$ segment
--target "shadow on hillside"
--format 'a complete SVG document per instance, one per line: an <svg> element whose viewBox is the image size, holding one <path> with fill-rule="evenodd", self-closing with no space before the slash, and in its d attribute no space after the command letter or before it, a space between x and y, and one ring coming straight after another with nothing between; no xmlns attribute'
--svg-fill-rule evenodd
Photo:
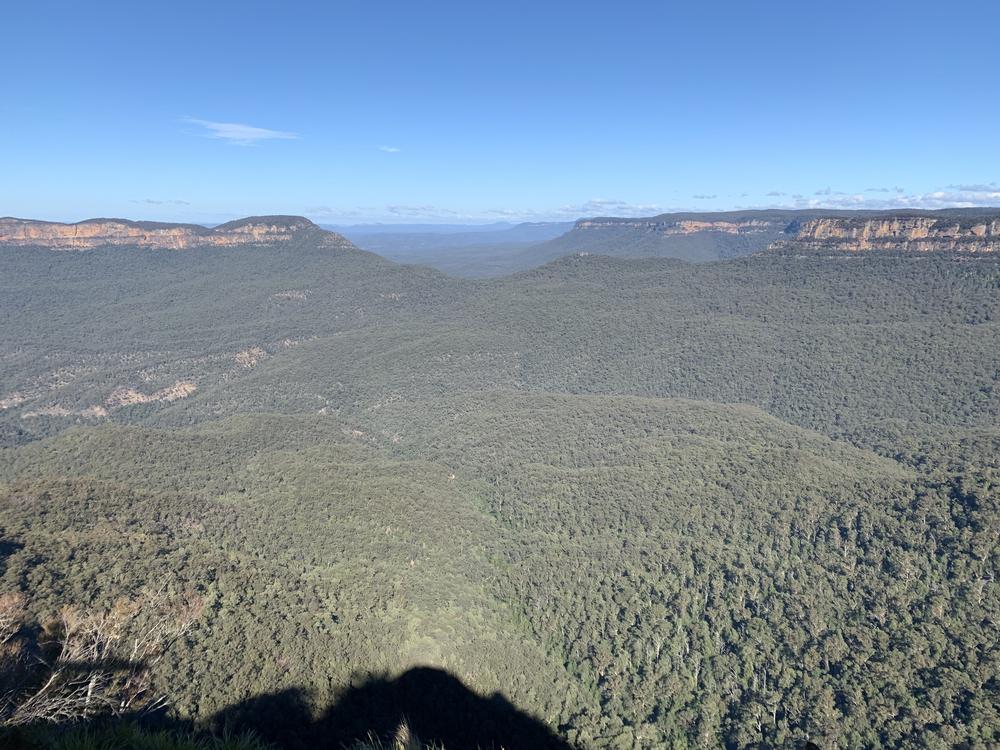
<svg viewBox="0 0 1000 750"><path fill-rule="evenodd" d="M5 563L6 559L22 549L23 549L24 545L16 542L0 538L0 574L5 570Z"/></svg>
<svg viewBox="0 0 1000 750"><path fill-rule="evenodd" d="M552 732L544 723L518 709L499 693L485 697L474 692L455 676L440 669L421 667L411 669L395 679L375 678L348 689L317 720L313 720L303 695L294 690L258 697L226 709L214 718L216 727L251 728L263 738L287 748L328 748L335 750L371 735L390 740L404 724L422 742L440 744L448 750L523 750L533 749L572 750L572 746Z"/></svg>
<svg viewBox="0 0 1000 750"><path fill-rule="evenodd" d="M345 690L337 701L316 718L304 692L294 689L258 696L222 710L207 722L213 733L250 731L282 750L341 750L358 740L383 739L391 749L402 725L408 727L411 737L446 750L574 750L571 745L551 731L544 723L515 707L502 695L480 696L447 671L422 666L410 670L395 678L373 678ZM43 723L6 731L0 726L0 747L21 750L38 750L52 746L48 740L39 741L40 736L55 737L63 728ZM196 728L189 722L176 720L161 714L94 720L93 728L120 721L141 723L151 729L185 733ZM72 721L66 728L80 730L80 724Z"/></svg>

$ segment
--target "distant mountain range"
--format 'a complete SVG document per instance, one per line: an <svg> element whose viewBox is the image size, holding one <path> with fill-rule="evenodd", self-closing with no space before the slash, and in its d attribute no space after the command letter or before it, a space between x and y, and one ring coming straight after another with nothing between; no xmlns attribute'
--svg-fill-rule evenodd
<svg viewBox="0 0 1000 750"><path fill-rule="evenodd" d="M93 219L71 224L0 217L0 244L47 247L60 250L80 250L112 245L133 245L170 249L194 247L284 243L307 236L334 246L356 245L396 262L427 265L457 276L495 276L531 269L567 254L592 254L626 258L667 257L693 262L706 262L767 251L801 253L917 252L1000 253L1000 208L971 208L934 211L898 210L883 211L761 210L706 213L674 213L645 218L589 217L573 224L556 222L499 225L455 231L456 226L445 225L441 231L401 231L387 224L381 232L375 226L347 227L343 235L321 228L303 217L285 216L250 217L209 228L197 225L131 221L122 219Z"/></svg>
<svg viewBox="0 0 1000 750"><path fill-rule="evenodd" d="M323 228L349 236L363 236L375 234L435 234L439 235L456 234L488 234L508 232L516 229L552 226L563 226L568 230L575 222L497 222L486 224L432 224L378 223L347 225L319 224Z"/></svg>
<svg viewBox="0 0 1000 750"><path fill-rule="evenodd" d="M364 248L395 261L428 265L458 276L495 276L527 270L568 254L585 253L631 258L646 257L670 257L697 263L747 255L771 249L798 252L856 252L872 250L914 252L942 251L961 252L997 252L1000 248L1000 208L977 208L934 211L757 210L707 213L677 213L641 218L602 217L578 220L575 224L526 224L503 230L411 234L387 229L382 233L369 226L362 232L345 231L348 238Z"/></svg>
<svg viewBox="0 0 1000 750"><path fill-rule="evenodd" d="M446 225L439 231L408 231L402 227L386 226L380 231L369 228L344 228L324 227L337 231L358 244L388 257L398 255L401 259L411 254L433 249L486 245L533 244L555 239L575 227L575 222L552 222L548 223L526 223L499 228L495 225L485 228L466 225L462 231L453 231L453 227Z"/></svg>

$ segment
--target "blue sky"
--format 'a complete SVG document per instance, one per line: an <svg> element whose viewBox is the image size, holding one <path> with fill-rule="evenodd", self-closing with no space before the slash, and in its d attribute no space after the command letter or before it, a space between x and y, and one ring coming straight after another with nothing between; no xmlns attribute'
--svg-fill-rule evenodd
<svg viewBox="0 0 1000 750"><path fill-rule="evenodd" d="M1000 4L994 0L826 2L454 2L55 2L13 0L4 7L0 69L6 84L0 102L0 214L68 220L104 215L209 222L258 213L301 213L326 223L569 219L587 215L647 215L669 210L812 205L874 207L1000 204Z"/></svg>

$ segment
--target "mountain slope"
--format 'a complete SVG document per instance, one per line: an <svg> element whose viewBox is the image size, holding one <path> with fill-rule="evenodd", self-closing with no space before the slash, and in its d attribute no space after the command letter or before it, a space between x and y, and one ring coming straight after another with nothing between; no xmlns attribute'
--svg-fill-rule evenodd
<svg viewBox="0 0 1000 750"><path fill-rule="evenodd" d="M4 537L17 549L5 562L5 581L26 580L43 612L47 601L99 602L157 579L195 587L210 605L190 640L157 674L180 711L205 715L256 691L305 686L320 706L355 672L402 671L414 664L441 666L467 678L481 692L500 690L587 748L642 741L660 744L706 733L743 747L762 711L781 709L767 737L776 744L803 733L887 741L919 731L888 702L875 734L867 717L820 717L806 708L829 692L855 691L860 702L914 679L901 665L925 664L921 679L944 679L939 655L926 651L927 635L981 688L994 666L966 649L982 611L944 580L952 551L927 559L906 551L922 528L904 509L916 502L915 475L887 460L784 424L756 410L712 404L629 398L499 394L387 405L367 433L323 417L243 417L183 430L109 427L79 430L2 455ZM930 612L943 595L958 642L941 642ZM910 565L923 572L887 590L880 583L885 566ZM838 644L861 637L877 643L879 632L892 633L891 646L857 646L846 654ZM988 722L988 693L979 692L962 704ZM866 663L875 658L893 665L892 683L868 673ZM932 691L919 701L923 711L939 716L946 696ZM924 490L926 510L949 502ZM878 626L860 624L870 611L883 618ZM927 575L940 582L933 597L923 584ZM833 660L836 666L816 672L815 661ZM749 669L758 682L733 680ZM990 631L980 628L976 637L985 647ZM720 692L742 696L720 704Z"/></svg>
<svg viewBox="0 0 1000 750"><path fill-rule="evenodd" d="M318 706L330 701L353 674L403 671L411 665L434 664L460 674L475 673L480 690L533 691L551 708L560 702L544 686L559 679L558 668L519 633L517 624L489 587L496 524L469 495L468 481L452 482L443 466L385 457L330 419L258 416L168 432L131 427L108 427L77 431L3 455L0 465L6 485L0 495L5 540L18 550L4 561L7 586L23 578L34 593L33 606L43 613L56 602L105 606L119 596L159 581L193 588L207 600L207 610L191 640L158 675L179 711L205 717L247 696L290 687L308 687Z"/></svg>
<svg viewBox="0 0 1000 750"><path fill-rule="evenodd" d="M860 251L993 253L1000 251L1000 209L948 209L939 211L907 211L756 210L712 213L677 213L637 219L605 218L580 220L568 234L525 250L511 267L528 268L567 254L586 253L622 257L664 257L703 262L751 254L775 248L790 252L856 252Z"/></svg>

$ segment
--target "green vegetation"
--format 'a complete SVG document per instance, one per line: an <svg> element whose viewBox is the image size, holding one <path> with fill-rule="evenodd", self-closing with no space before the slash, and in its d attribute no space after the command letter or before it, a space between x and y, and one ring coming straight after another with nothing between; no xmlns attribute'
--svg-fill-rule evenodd
<svg viewBox="0 0 1000 750"><path fill-rule="evenodd" d="M307 724L363 681L429 664L456 676L480 697L499 694L579 747L773 747L812 739L824 747L989 748L1000 742L1000 588L1000 262L927 257L799 258L774 254L695 265L672 260L566 257L524 274L488 281L460 280L352 250L318 250L304 240L299 246L160 252L123 248L76 253L1 248L0 400L0 589L24 591L31 614L47 618L64 603L97 609L156 585L201 597L202 615L150 671L176 716L208 727L227 708L263 695L302 690Z"/></svg>
<svg viewBox="0 0 1000 750"><path fill-rule="evenodd" d="M225 734L218 737L199 733L187 732L181 733L145 729L132 724L118 724L100 728L76 728L61 732L36 730L20 740L25 750L267 750L271 747L250 734Z"/></svg>

